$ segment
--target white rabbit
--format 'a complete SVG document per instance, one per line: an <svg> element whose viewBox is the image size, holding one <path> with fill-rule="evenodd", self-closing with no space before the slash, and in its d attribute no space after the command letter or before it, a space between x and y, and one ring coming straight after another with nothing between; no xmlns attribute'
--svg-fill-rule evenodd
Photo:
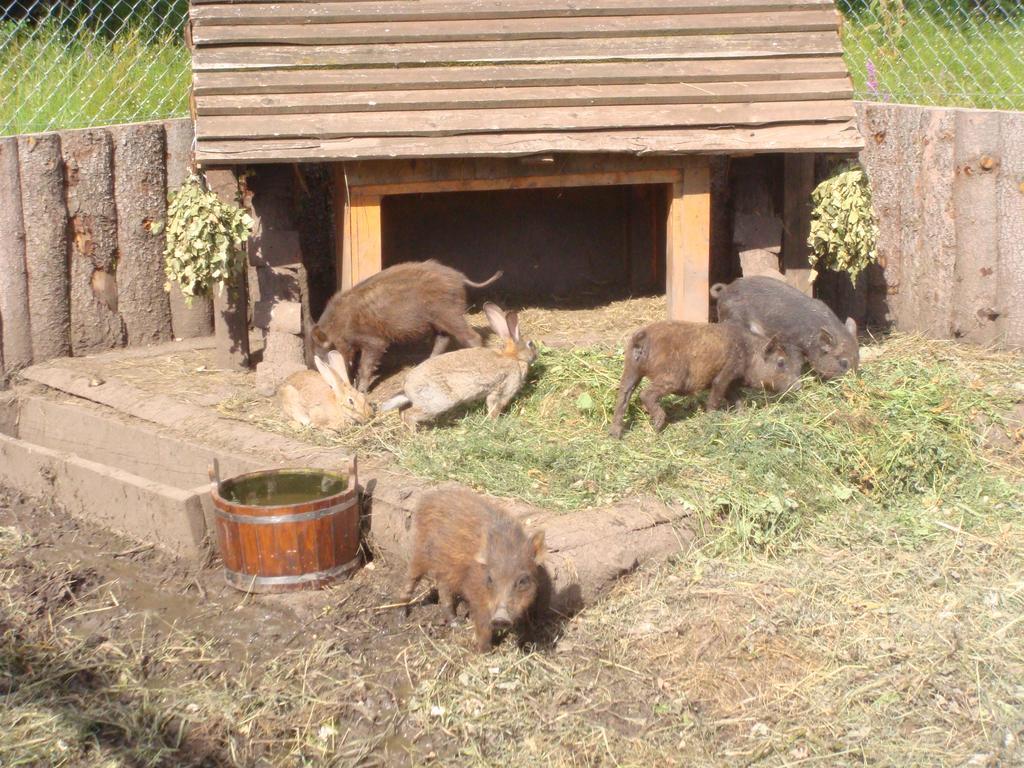
<svg viewBox="0 0 1024 768"><path fill-rule="evenodd" d="M313 358L318 371L306 370L298 371L287 378L278 389L277 393L282 410L292 419L302 425L335 430L354 424L364 423L373 416L373 408L364 394L358 391L351 385L345 363L340 353L333 350L328 353L326 364L319 356Z"/></svg>
<svg viewBox="0 0 1024 768"><path fill-rule="evenodd" d="M502 350L482 347L457 350L428 359L409 372L403 386L403 393L388 400L379 407L380 412L409 406L402 414L403 421L414 431L420 422L432 420L456 408L485 399L489 417L496 418L519 391L527 378L529 367L538 356L534 342L520 340L517 312L505 312L494 303L485 303L483 308L491 327L506 341Z"/></svg>

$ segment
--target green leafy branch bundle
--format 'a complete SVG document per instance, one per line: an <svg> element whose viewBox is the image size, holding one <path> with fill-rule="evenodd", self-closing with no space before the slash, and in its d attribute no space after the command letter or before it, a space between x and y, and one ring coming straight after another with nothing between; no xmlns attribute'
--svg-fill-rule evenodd
<svg viewBox="0 0 1024 768"><path fill-rule="evenodd" d="M188 305L195 296L210 296L215 285L222 291L225 283L243 272L245 265L245 246L252 230L253 222L250 216L238 206L223 202L214 192L205 189L200 179L193 175L170 197L166 231L165 260L166 290L170 290L171 282L178 282Z"/></svg>
<svg viewBox="0 0 1024 768"><path fill-rule="evenodd" d="M869 265L877 262L877 227L871 201L871 194L866 173L858 165L833 175L817 186L812 194L813 206L808 244L811 249L810 259L816 270L827 269L846 272L854 284L858 275Z"/></svg>

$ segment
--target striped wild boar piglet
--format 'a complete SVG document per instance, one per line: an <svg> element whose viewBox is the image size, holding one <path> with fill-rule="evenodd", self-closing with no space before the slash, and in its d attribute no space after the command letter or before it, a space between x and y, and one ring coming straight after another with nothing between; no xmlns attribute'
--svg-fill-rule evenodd
<svg viewBox="0 0 1024 768"><path fill-rule="evenodd" d="M358 392L367 392L382 356L391 344L416 340L434 334L434 344L431 357L443 353L453 337L464 347L481 347L481 336L469 326L465 318L467 306L466 287L480 288L491 284L503 274L499 271L482 283L472 283L461 272L431 260L398 264L369 277L346 291L337 293L330 299L319 320L310 333L315 352L335 349L342 354L348 369L352 371L358 358L358 371L353 378Z"/></svg>
<svg viewBox="0 0 1024 768"><path fill-rule="evenodd" d="M824 379L835 378L859 367L859 351L856 322L850 317L843 324L831 309L821 301L807 296L797 289L779 280L762 276L752 276L738 279L727 285L715 284L710 290L711 296L717 300L719 321L756 322L770 335L775 336L790 349L795 348L806 358L812 368Z"/></svg>
<svg viewBox="0 0 1024 768"><path fill-rule="evenodd" d="M482 653L491 649L495 633L523 624L536 598L544 552L544 532L537 531L528 536L517 521L476 494L466 491L434 491L423 496L412 515L412 545L407 584L402 602L408 606L417 584L424 575L433 580L447 619L455 617L455 599L462 598L467 604L475 629L477 647Z"/></svg>
<svg viewBox="0 0 1024 768"><path fill-rule="evenodd" d="M651 324L635 332L626 347L624 367L610 434L618 439L622 435L626 409L633 391L643 377L651 383L641 392L640 401L651 418L655 431L661 431L666 423L666 414L659 401L668 394L691 395L710 388L706 406L709 411L720 408L725 400L733 395L733 385L744 384L780 392L799 387L801 360L799 355L789 353L777 339L766 337L756 323L749 328L735 323L710 324L664 321Z"/></svg>

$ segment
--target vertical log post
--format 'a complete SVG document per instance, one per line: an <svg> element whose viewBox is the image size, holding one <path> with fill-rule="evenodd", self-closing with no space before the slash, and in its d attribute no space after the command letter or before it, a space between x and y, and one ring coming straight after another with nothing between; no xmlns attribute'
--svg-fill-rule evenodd
<svg viewBox="0 0 1024 768"><path fill-rule="evenodd" d="M814 187L814 167L815 157L812 153L786 154L784 160L783 229L782 264L785 281L808 296L812 295L813 288L809 258L810 251L807 241L810 231L811 197Z"/></svg>
<svg viewBox="0 0 1024 768"><path fill-rule="evenodd" d="M956 228L958 254L954 271L957 300L953 303L951 330L954 337L976 344L989 345L999 340L997 300L1000 259L999 226L998 183L998 160L1001 143L1002 113L985 111L957 111L955 136L956 169L953 197L957 217ZM1017 214L1024 215L1024 205Z"/></svg>
<svg viewBox="0 0 1024 768"><path fill-rule="evenodd" d="M45 134L38 136L19 137L18 142L18 155L20 167L20 186L23 209L30 214L23 217L25 233L25 253L33 358L36 363L70 354L70 310L67 255L67 215L64 191L64 173L59 134Z"/></svg>
<svg viewBox="0 0 1024 768"><path fill-rule="evenodd" d="M215 289L213 298L214 320L214 329L216 348L215 360L218 367L224 369L248 369L250 353L248 330L248 298L246 269L221 290ZM238 181L232 168L211 168L204 171L208 186L224 202L238 205L240 201Z"/></svg>
<svg viewBox="0 0 1024 768"><path fill-rule="evenodd" d="M334 169L334 197L336 228L337 271L340 290L346 290L366 278L380 271L382 267L381 204L380 195L362 195L356 190L347 189L343 164L335 164Z"/></svg>
<svg viewBox="0 0 1024 768"><path fill-rule="evenodd" d="M668 209L666 247L666 289L669 319L696 322L707 322L709 318L709 283L711 214L710 203L710 167L706 157L693 157L684 167L682 180L669 186L670 199Z"/></svg>
<svg viewBox="0 0 1024 768"><path fill-rule="evenodd" d="M22 217L22 200L20 186L17 138L0 139L0 212L0 321L3 325L2 349L6 374L32 364L32 348L25 254L25 232Z"/></svg>
<svg viewBox="0 0 1024 768"><path fill-rule="evenodd" d="M998 313L997 326L1002 342L1011 348L1024 349L1024 218L1020 214L1024 204L1024 113L1000 113L1004 121L1001 130L997 187L997 198L999 225L996 235L999 239L999 263L995 308Z"/></svg>
<svg viewBox="0 0 1024 768"><path fill-rule="evenodd" d="M165 239L161 231L167 215L166 144L162 125L155 123L116 126L112 131L114 142L114 190L116 206L118 251L117 276L118 309L126 327L128 344L143 345L169 341L172 337L170 305L165 289L164 254Z"/></svg>
<svg viewBox="0 0 1024 768"><path fill-rule="evenodd" d="M62 149L66 171L66 196L69 221L69 267L72 353L76 356L123 346L126 340L125 325L118 311L118 293L116 271L119 250L117 217L114 192L113 143L107 130L69 132L62 137Z"/></svg>

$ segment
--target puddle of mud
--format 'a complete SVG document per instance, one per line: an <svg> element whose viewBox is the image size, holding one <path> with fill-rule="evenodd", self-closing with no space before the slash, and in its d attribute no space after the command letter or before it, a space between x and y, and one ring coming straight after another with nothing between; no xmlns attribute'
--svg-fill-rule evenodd
<svg viewBox="0 0 1024 768"><path fill-rule="evenodd" d="M273 595L248 595L226 585L220 566L202 568L165 557L161 553L73 519L56 510L41 509L16 494L0 491L0 526L17 528L26 543L0 556L2 567L34 571L33 578L25 579L25 591L37 590L54 577L77 585L68 596L56 582L53 592L34 596L43 612L48 601L75 603L61 624L79 637L114 637L134 635L144 626L147 637L156 640L182 632L215 640L238 665L273 658L286 650L295 650L333 636L357 653L372 649L386 658L390 646L401 647L419 622L427 622L433 635L434 610L424 610L410 622L399 609L381 608L394 602L398 584L391 568L362 568L350 578L324 590Z"/></svg>

